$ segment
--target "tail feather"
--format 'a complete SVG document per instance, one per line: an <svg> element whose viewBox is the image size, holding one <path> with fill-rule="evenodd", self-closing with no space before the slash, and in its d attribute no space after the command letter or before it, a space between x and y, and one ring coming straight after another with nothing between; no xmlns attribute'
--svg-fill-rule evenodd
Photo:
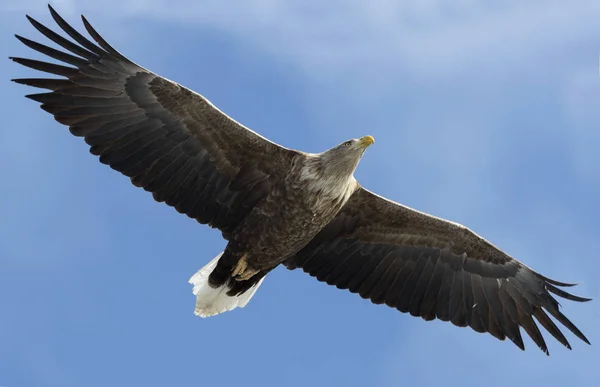
<svg viewBox="0 0 600 387"><path fill-rule="evenodd" d="M193 293L196 297L196 302L194 314L204 318L212 316L228 311L232 310L238 307L242 308L246 306L264 279L264 276L258 282L245 292L236 296L230 296L226 294L229 289L227 283L215 288L209 284L209 276L216 266L223 253L223 251L190 278L189 283L193 285Z"/></svg>

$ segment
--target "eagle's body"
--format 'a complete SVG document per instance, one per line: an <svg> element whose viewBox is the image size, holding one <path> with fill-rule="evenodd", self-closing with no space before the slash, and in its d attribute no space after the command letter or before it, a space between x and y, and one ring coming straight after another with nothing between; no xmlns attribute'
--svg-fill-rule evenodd
<svg viewBox="0 0 600 387"><path fill-rule="evenodd" d="M290 172L280 181L274 182L273 189L248 215L231 235L229 246L248 255L249 260L256 256L256 268L262 270L271 268L289 258L312 240L314 236L330 222L358 187L356 181L352 178L341 180L322 174L307 172L309 168L306 155L298 155Z"/></svg>
<svg viewBox="0 0 600 387"><path fill-rule="evenodd" d="M248 214L230 235L229 242L217 267L210 276L211 284L217 287L223 285L231 279L231 275L242 256L248 266L242 271L255 274L235 284L229 294L236 294L245 290L256 283L275 267L295 255L313 239L315 235L328 225L351 196L358 188L358 184L352 175L352 169L340 174L330 173L325 163L327 158L320 155L313 155L298 153L291 158L289 171L278 180L272 181L271 190Z"/></svg>
<svg viewBox="0 0 600 387"><path fill-rule="evenodd" d="M501 340L508 338L524 350L521 327L543 351L548 352L545 341L534 319L562 344L570 348L568 341L548 313L583 341L589 343L584 335L560 310L555 295L574 301L588 301L559 288L572 285L553 280L534 271L465 227L409 208L381 197L363 188L352 176L365 150L374 141L371 136L350 140L319 154L310 154L285 148L266 139L230 118L199 94L141 67L114 49L83 19L85 27L96 43L91 42L68 24L50 7L53 19L72 40L66 39L29 17L35 28L63 49L58 50L19 36L25 45L62 63L58 64L22 58L12 58L16 63L60 77L14 79L18 83L48 90L42 93L28 95L75 135L83 138L101 162L129 177L134 185L152 193L155 199L198 221L220 230L227 243L226 249L190 278L196 298L196 314L206 317L246 305L269 272L282 263L289 269L300 268L321 281L426 320L437 319L490 334Z"/></svg>

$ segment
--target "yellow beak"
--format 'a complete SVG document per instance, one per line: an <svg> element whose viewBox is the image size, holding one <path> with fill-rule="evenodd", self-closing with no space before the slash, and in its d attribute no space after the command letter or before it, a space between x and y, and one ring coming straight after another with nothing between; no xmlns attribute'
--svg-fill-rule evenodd
<svg viewBox="0 0 600 387"><path fill-rule="evenodd" d="M362 146L366 148L375 142L374 138L371 136L365 136L361 138L360 137L359 144Z"/></svg>

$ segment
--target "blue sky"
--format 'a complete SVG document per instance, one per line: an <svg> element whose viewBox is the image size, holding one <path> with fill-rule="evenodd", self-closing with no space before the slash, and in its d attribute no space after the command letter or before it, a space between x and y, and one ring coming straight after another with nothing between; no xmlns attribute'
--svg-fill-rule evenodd
<svg viewBox="0 0 600 387"><path fill-rule="evenodd" d="M78 15L83 12L110 43L141 65L200 92L232 117L282 145L319 153L347 138L370 134L378 141L366 154L355 175L365 187L405 204L464 224L533 268L556 280L580 283L574 293L599 299L600 241L600 172L600 77L598 73L600 3L595 0L563 1L507 0L503 2L430 0L383 1L312 1L200 2L189 0L106 0L106 6L94 1L62 0L51 4L79 29ZM322 385L377 386L458 384L465 386L547 385L600 386L599 301L583 304L563 301L564 311L594 344L589 347L568 333L574 351L569 351L546 335L551 355L547 357L526 337L524 353L511 344L442 322L425 322L328 286L300 272L278 269L269 275L247 308L208 319L195 318L189 277L225 247L220 234L154 202L150 195L132 186L127 179L97 162L83 143L22 95L32 91L7 81L33 73L5 59L0 64L5 82L0 90L3 122L0 132L0 172L3 177L0 231L0 386L200 385L214 387L240 384L290 386ZM0 50L4 57L34 55L11 36L14 32L37 40L41 36L25 21L24 12L55 28L42 0L27 0L0 4Z"/></svg>

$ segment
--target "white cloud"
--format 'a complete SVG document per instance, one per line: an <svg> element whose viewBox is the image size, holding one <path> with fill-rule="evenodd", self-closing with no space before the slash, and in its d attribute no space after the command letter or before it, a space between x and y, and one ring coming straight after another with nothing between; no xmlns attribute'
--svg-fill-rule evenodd
<svg viewBox="0 0 600 387"><path fill-rule="evenodd" d="M276 0L246 1L138 0L114 1L120 12L115 12L113 7L93 0L59 0L53 2L57 9L68 16L84 11L92 21L102 16L113 20L117 18L154 18L169 22L207 25L239 36L276 55L284 56L308 71L318 70L330 77L334 74L343 75L362 71L381 81L387 74L404 70L418 76L444 76L472 70L475 65L505 72L507 67L540 56L547 50L555 50L579 40L600 36L597 22L600 17L600 2L593 0L580 0L568 2L557 0L509 0L497 3L468 0L457 1L443 0L382 0L374 2L338 0L328 2L300 0L292 1ZM30 0L5 3L4 8L13 11L30 11L37 15L45 0Z"/></svg>

